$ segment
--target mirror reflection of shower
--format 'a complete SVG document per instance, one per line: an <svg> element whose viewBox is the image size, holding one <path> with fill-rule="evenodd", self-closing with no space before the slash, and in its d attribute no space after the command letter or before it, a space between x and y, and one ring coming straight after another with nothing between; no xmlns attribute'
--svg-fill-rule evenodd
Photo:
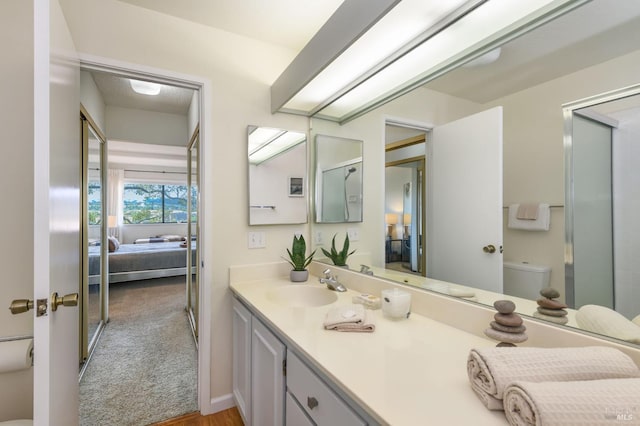
<svg viewBox="0 0 640 426"><path fill-rule="evenodd" d="M350 217L349 204L347 190L347 186L346 182L349 177L353 173L355 173L357 169L354 167L350 167L347 171L345 178L344 192L345 202L345 221L349 221Z"/></svg>
<svg viewBox="0 0 640 426"><path fill-rule="evenodd" d="M321 179L323 188L321 201L322 207L322 222L358 222L362 220L362 205L361 198L362 174L362 161L358 159L354 161L340 164L322 171Z"/></svg>

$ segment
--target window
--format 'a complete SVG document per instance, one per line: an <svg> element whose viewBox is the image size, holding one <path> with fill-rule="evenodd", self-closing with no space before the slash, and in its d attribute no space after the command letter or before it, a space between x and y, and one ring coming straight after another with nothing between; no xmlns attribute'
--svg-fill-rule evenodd
<svg viewBox="0 0 640 426"><path fill-rule="evenodd" d="M101 186L99 180L90 180L88 184L88 225L99 225L101 222L102 205L101 204Z"/></svg>
<svg viewBox="0 0 640 426"><path fill-rule="evenodd" d="M185 223L187 220L187 185L130 183L124 185L123 199L124 209L124 224L173 223ZM195 193L192 193L192 197L195 197Z"/></svg>

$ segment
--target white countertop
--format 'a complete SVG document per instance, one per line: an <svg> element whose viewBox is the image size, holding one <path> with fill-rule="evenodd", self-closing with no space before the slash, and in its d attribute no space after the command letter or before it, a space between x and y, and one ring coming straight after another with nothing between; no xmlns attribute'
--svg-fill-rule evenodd
<svg viewBox="0 0 640 426"><path fill-rule="evenodd" d="M471 389L466 371L466 361L470 348L495 346L496 342L469 333L414 313L406 320L391 320L384 317L381 310L375 310L376 330L372 333L344 333L325 330L322 325L326 313L333 306L351 304L352 296L358 292L337 293L339 299L332 304L319 307L298 307L284 306L270 300L268 294L271 289L281 286L311 286L326 287L317 282L317 277L310 277L307 283L291 283L286 277L249 281L231 282L230 286L233 292L268 321L268 326L285 337L289 346L306 357L374 418L384 424L399 425L434 424L465 425L492 425L508 424L503 413L487 410Z"/></svg>

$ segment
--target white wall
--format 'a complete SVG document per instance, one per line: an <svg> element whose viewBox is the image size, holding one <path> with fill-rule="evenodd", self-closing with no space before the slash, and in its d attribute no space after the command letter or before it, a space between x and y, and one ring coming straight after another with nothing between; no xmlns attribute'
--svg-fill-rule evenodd
<svg viewBox="0 0 640 426"><path fill-rule="evenodd" d="M33 179L34 134L33 47L34 41L33 2L18 0L0 1L0 49L4 58L0 62L0 92L2 96L0 103L0 125L4 139L0 146L0 179L3 183L2 196L7 204L0 211L0 219L5 225L3 229L3 242L0 246L0 263L3 273L0 287L0 337L23 335L31 335L33 328L33 312L13 316L7 308L14 299L33 299L34 254L33 215ZM18 418L32 418L33 369L0 375L0 421Z"/></svg>
<svg viewBox="0 0 640 426"><path fill-rule="evenodd" d="M293 58L293 52L261 42L161 14L114 0L60 0L78 52L130 63L198 76L211 80L211 97L202 101L211 108L206 111L213 126L204 130L202 137L205 155L202 159L204 168L203 196L205 200L204 239L207 250L203 259L211 280L203 284L211 288L212 323L211 395L215 399L228 397L231 391L231 296L228 287L228 265L280 260L296 232L308 233L308 225L248 227L248 173L246 155L246 128L250 123L279 128L307 128L307 119L297 116L270 113L270 85ZM265 232L267 248L249 250L247 246L248 229Z"/></svg>
<svg viewBox="0 0 640 426"><path fill-rule="evenodd" d="M105 112L106 108L103 97L96 85L92 75L87 71L81 71L80 76L80 90L81 102L99 128L103 133L106 131Z"/></svg>
<svg viewBox="0 0 640 426"><path fill-rule="evenodd" d="M618 58L539 85L491 102L486 107L500 105L504 106L504 205L522 202L544 202L554 205L564 206L564 165L562 104L638 83L640 72L640 50ZM504 229L504 259L512 261L527 261L532 264L551 266L551 285L564 295L564 208L551 208L551 227L549 232L532 232Z"/></svg>
<svg viewBox="0 0 640 426"><path fill-rule="evenodd" d="M106 107L106 130L108 139L113 140L161 145L187 146L190 136L188 130L187 116L183 115L157 112L110 106Z"/></svg>
<svg viewBox="0 0 640 426"><path fill-rule="evenodd" d="M190 141L190 139L196 127L199 123L200 111L200 97L198 91L194 91L187 115L187 119L188 127L187 129L188 133L187 135Z"/></svg>

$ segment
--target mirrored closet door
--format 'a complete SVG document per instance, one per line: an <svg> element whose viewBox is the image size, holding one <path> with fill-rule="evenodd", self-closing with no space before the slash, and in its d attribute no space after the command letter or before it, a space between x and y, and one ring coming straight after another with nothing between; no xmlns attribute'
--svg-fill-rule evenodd
<svg viewBox="0 0 640 426"><path fill-rule="evenodd" d="M83 107L81 113L83 175L82 180L82 266L80 324L81 333L80 344L80 360L82 364L87 360L96 343L106 319L106 292L108 288L107 240L106 207L106 168L105 147L106 139Z"/></svg>
<svg viewBox="0 0 640 426"><path fill-rule="evenodd" d="M197 127L188 146L188 187L189 189L187 199L189 221L187 227L188 231L187 256L187 310L191 328L197 343L198 337L198 321L199 295L199 227L199 178L199 130Z"/></svg>

